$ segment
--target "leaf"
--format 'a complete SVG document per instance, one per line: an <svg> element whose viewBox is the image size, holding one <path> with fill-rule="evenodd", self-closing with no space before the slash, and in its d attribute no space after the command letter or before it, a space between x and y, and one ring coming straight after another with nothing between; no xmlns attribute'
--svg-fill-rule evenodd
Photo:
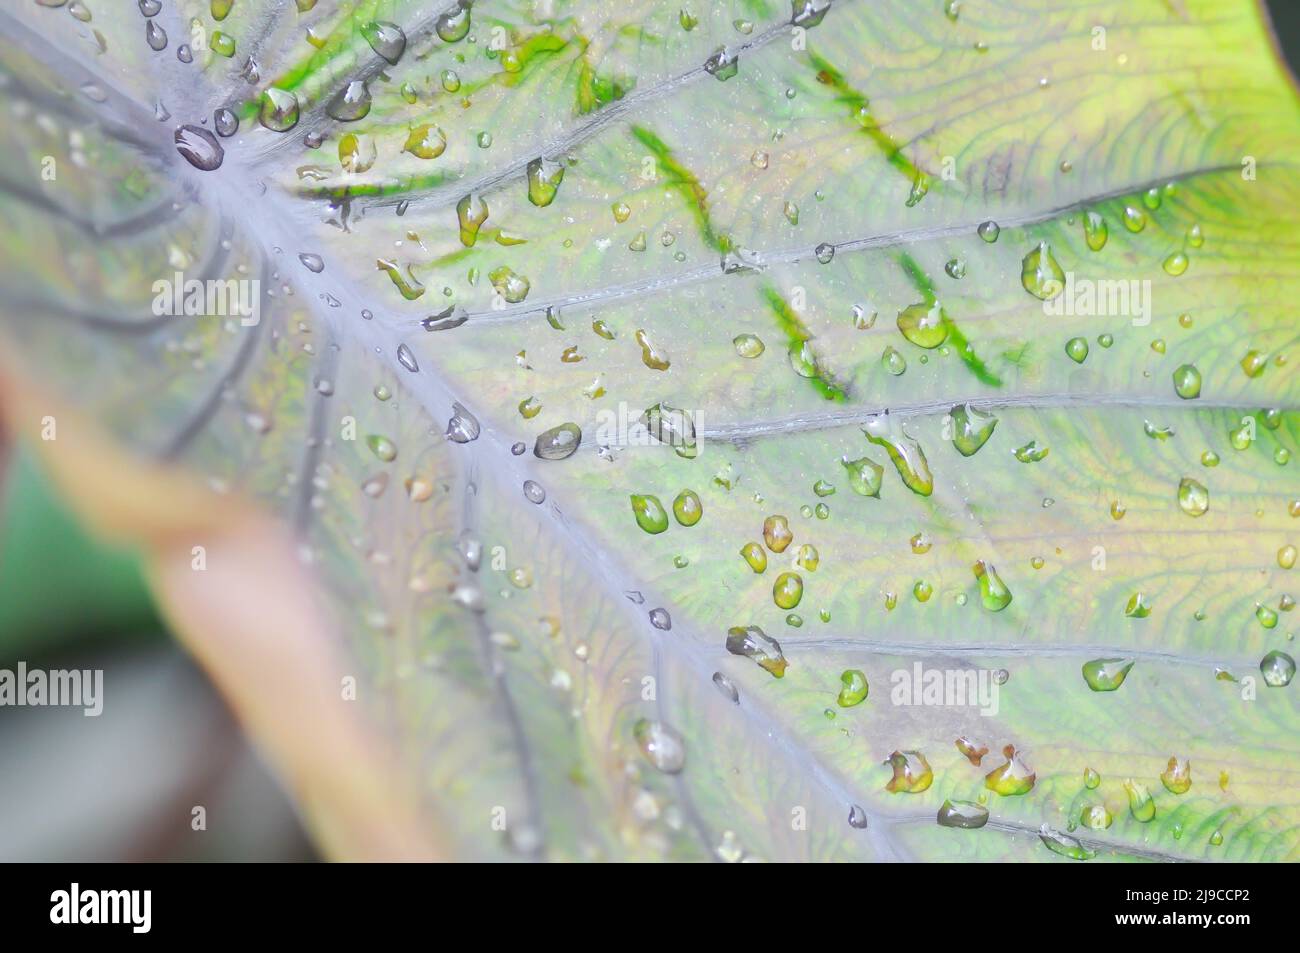
<svg viewBox="0 0 1300 953"><path fill-rule="evenodd" d="M201 2L168 3L153 20L170 38L155 54L134 11L79 19L32 2L4 14L5 125L15 160L0 173L8 414L14 433L38 436L45 407L76 406L48 450L75 453L62 478L86 508L151 547L166 610L279 761L329 849L339 856L434 853L479 859L1296 859L1295 693L1280 682L1292 616L1287 550L1296 535L1297 383L1291 370L1300 110L1253 1L1133 0L1086 5L880 2L787 3L489 2L434 11L404 2L339 5L240 0L219 24ZM256 323L206 300L191 315L167 313L177 279L260 281ZM944 801L983 803L989 820L980 830L939 825ZM372 48L373 20L401 26L406 44L396 65ZM244 507L245 499L278 516L296 537L296 553ZM209 545L221 564L208 576L184 568L192 547ZM137 458L128 465L95 442L88 418ZM359 701L334 700L339 680L356 671ZM240 120L234 136L211 136L221 108ZM843 708L839 691L866 678L866 699Z"/></svg>

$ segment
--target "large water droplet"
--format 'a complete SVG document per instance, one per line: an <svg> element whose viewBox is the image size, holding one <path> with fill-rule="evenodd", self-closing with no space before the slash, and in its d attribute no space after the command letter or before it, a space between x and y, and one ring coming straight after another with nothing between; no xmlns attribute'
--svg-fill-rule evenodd
<svg viewBox="0 0 1300 953"><path fill-rule="evenodd" d="M989 821L989 808L974 802L961 800L945 800L937 815L937 821L940 826L964 829L975 829L982 828Z"/></svg>
<svg viewBox="0 0 1300 953"><path fill-rule="evenodd" d="M922 449L886 411L885 413L871 416L861 428L870 442L885 448L903 483L920 496L929 496L933 490L933 478Z"/></svg>
<svg viewBox="0 0 1300 953"><path fill-rule="evenodd" d="M726 648L732 654L749 658L776 678L782 678L788 665L778 641L767 636L761 628L755 625L733 627L729 629L726 641Z"/></svg>
<svg viewBox="0 0 1300 953"><path fill-rule="evenodd" d="M554 461L566 459L574 454L580 446L582 438L581 430L576 423L566 422L539 434L534 443L534 455L540 459Z"/></svg>
<svg viewBox="0 0 1300 953"><path fill-rule="evenodd" d="M385 21L373 21L361 26L361 33L375 53L391 64L395 64L401 59L406 47L407 37L399 25Z"/></svg>
<svg viewBox="0 0 1300 953"><path fill-rule="evenodd" d="M193 125L182 125L175 130L174 139L178 153L194 167L202 171L213 171L220 167L224 158L224 149L213 134L207 130Z"/></svg>

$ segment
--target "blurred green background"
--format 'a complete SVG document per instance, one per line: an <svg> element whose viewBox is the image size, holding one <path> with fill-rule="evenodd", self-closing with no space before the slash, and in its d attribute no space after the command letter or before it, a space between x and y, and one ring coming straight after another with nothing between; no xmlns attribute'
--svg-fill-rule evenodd
<svg viewBox="0 0 1300 953"><path fill-rule="evenodd" d="M157 615L132 554L94 541L50 490L30 451L19 445L0 458L0 668L12 668L22 659L31 668L104 668L106 705L101 717L86 719L79 709L0 709L0 860L309 860L314 856L289 803L207 681L176 646ZM1300 72L1300 0L1269 0L1274 25L1293 72ZM207 830L191 829L193 807L206 808Z"/></svg>

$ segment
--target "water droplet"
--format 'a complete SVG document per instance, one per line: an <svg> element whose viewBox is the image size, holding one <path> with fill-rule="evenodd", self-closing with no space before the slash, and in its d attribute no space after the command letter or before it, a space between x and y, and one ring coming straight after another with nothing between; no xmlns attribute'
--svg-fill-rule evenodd
<svg viewBox="0 0 1300 953"><path fill-rule="evenodd" d="M1098 213L1091 211L1084 214L1083 220L1086 244L1093 251L1101 251L1105 246L1108 239L1108 226L1106 220Z"/></svg>
<svg viewBox="0 0 1300 953"><path fill-rule="evenodd" d="M399 25L385 21L372 21L361 26L361 33L375 53L391 64L397 64L406 50L407 37Z"/></svg>
<svg viewBox="0 0 1300 953"><path fill-rule="evenodd" d="M738 355L744 358L751 359L759 357L765 351L765 346L758 336L746 333L736 336L733 340L733 345Z"/></svg>
<svg viewBox="0 0 1300 953"><path fill-rule="evenodd" d="M1287 687L1293 678L1296 670L1296 664L1291 655L1275 650L1271 650L1261 660L1259 667L1266 685L1270 687Z"/></svg>
<svg viewBox="0 0 1300 953"><path fill-rule="evenodd" d="M298 257L301 264L313 273L321 273L325 268L324 262L320 255L312 253L301 253Z"/></svg>
<svg viewBox="0 0 1300 953"><path fill-rule="evenodd" d="M1000 227L995 221L985 221L978 226L977 233L981 239L987 243L996 243L1000 234Z"/></svg>
<svg viewBox="0 0 1300 953"><path fill-rule="evenodd" d="M777 577L773 587L773 601L781 609L789 610L797 607L802 598L803 590L803 580L797 573L789 572L784 572Z"/></svg>
<svg viewBox="0 0 1300 953"><path fill-rule="evenodd" d="M1130 232L1135 233L1141 232L1145 228L1147 221L1147 216L1143 211L1132 206L1126 206L1123 211L1123 221L1125 226Z"/></svg>
<svg viewBox="0 0 1300 953"><path fill-rule="evenodd" d="M848 822L850 826L856 829L865 829L868 825L868 818L862 807L856 805L851 805L848 817Z"/></svg>
<svg viewBox="0 0 1300 953"><path fill-rule="evenodd" d="M554 461L566 459L574 454L580 446L582 438L581 430L576 423L566 422L543 432L537 437L534 446L534 455L540 459Z"/></svg>
<svg viewBox="0 0 1300 953"><path fill-rule="evenodd" d="M693 459L698 453L693 415L681 409L660 403L647 409L639 419L649 435L659 443L673 447L675 453L684 459Z"/></svg>
<svg viewBox="0 0 1300 953"><path fill-rule="evenodd" d="M453 413L449 420L445 433L447 439L458 444L466 444L478 439L481 429L477 418L459 402L453 402Z"/></svg>
<svg viewBox="0 0 1300 953"><path fill-rule="evenodd" d="M1089 346L1087 340L1082 337L1075 337L1066 342L1065 348L1066 354L1074 361L1079 364L1083 364L1089 353Z"/></svg>
<svg viewBox="0 0 1300 953"><path fill-rule="evenodd" d="M733 682L725 675L720 672L715 672L712 677L712 682L724 696L734 703L739 703L739 696L737 688Z"/></svg>
<svg viewBox="0 0 1300 953"><path fill-rule="evenodd" d="M229 109L223 107L215 110L213 115L214 127L218 135L224 138L232 136L238 131L239 121L236 115Z"/></svg>
<svg viewBox="0 0 1300 953"><path fill-rule="evenodd" d="M267 129L276 132L285 132L296 126L299 120L299 104L297 98L293 93L274 87L269 87L262 94L259 110L259 122Z"/></svg>
<svg viewBox="0 0 1300 953"><path fill-rule="evenodd" d="M632 494L630 498L632 508L637 525L646 532L653 535L661 533L667 530L669 525L668 515L658 498L652 495L644 495Z"/></svg>
<svg viewBox="0 0 1300 953"><path fill-rule="evenodd" d="M1052 253L1050 245L1046 242L1042 242L1024 257L1022 264L1022 285L1028 293L1044 301L1050 300L1060 295L1064 288L1065 282L1064 272Z"/></svg>
<svg viewBox="0 0 1300 953"><path fill-rule="evenodd" d="M1171 276L1176 277L1180 276L1185 273L1189 265L1189 258L1184 252L1177 252L1168 256L1164 261L1162 266L1165 272Z"/></svg>
<svg viewBox="0 0 1300 953"><path fill-rule="evenodd" d="M773 515L766 518L763 525L763 536L768 549L775 553L783 553L793 540L793 532L789 529L787 517L779 515Z"/></svg>
<svg viewBox="0 0 1300 953"><path fill-rule="evenodd" d="M409 346L403 343L398 346L397 353L397 358L399 362L404 368L413 373L418 372L419 368L415 357Z"/></svg>
<svg viewBox="0 0 1300 953"><path fill-rule="evenodd" d="M667 610L662 608L656 608L651 610L648 616L651 623L655 628L665 631L671 630L671 617Z"/></svg>
<svg viewBox="0 0 1300 953"><path fill-rule="evenodd" d="M1082 674L1089 688L1095 692L1109 692L1117 690L1124 682L1135 663L1134 659L1108 658L1088 661L1082 667Z"/></svg>
<svg viewBox="0 0 1300 953"><path fill-rule="evenodd" d="M213 171L220 167L224 158L224 149L213 134L207 130L195 125L182 125L175 130L174 139L178 153L195 168L201 171Z"/></svg>
<svg viewBox="0 0 1300 953"><path fill-rule="evenodd" d="M717 49L705 62L703 68L717 80L724 81L735 76L738 71L738 55L724 46Z"/></svg>
<svg viewBox="0 0 1300 953"><path fill-rule="evenodd" d="M933 490L933 479L923 451L919 444L907 435L901 424L896 424L887 412L869 417L862 430L869 442L885 448L899 475L905 485L918 495L929 496Z"/></svg>
<svg viewBox="0 0 1300 953"><path fill-rule="evenodd" d="M523 485L523 492L526 499L535 504L540 504L546 500L546 494L544 488L539 484L532 480L526 480Z"/></svg>
<svg viewBox="0 0 1300 953"><path fill-rule="evenodd" d="M995 612L1005 609L1012 602L1012 594L1002 581L991 564L981 560L973 564L973 571L978 581L982 603L986 609Z"/></svg>
<svg viewBox="0 0 1300 953"><path fill-rule="evenodd" d="M154 20L150 19L146 21L145 30L146 41L149 47L156 52L160 52L166 48L168 42L168 38L164 29L156 24Z"/></svg>
<svg viewBox="0 0 1300 953"><path fill-rule="evenodd" d="M1128 796L1130 811L1134 819L1140 823L1147 823L1154 819L1156 812L1156 806L1147 786L1130 778L1123 781L1123 786Z"/></svg>
<svg viewBox="0 0 1300 953"><path fill-rule="evenodd" d="M1187 759L1182 759L1172 756L1169 760L1166 770L1159 776L1165 788L1172 794L1181 795L1187 792L1190 788L1192 783L1190 763Z"/></svg>
<svg viewBox="0 0 1300 953"><path fill-rule="evenodd" d="M481 195L474 192L461 198L457 204L457 211L460 242L466 247L471 247L475 244L480 228L487 219L489 215L488 205Z"/></svg>
<svg viewBox="0 0 1300 953"><path fill-rule="evenodd" d="M701 500L693 490L685 489L678 494L673 503L672 509L677 522L684 527L694 526L700 521L703 512Z"/></svg>
<svg viewBox="0 0 1300 953"><path fill-rule="evenodd" d="M952 279L959 280L964 278L967 273L967 264L964 258L957 257L949 260L945 265L945 271Z"/></svg>
<svg viewBox="0 0 1300 953"><path fill-rule="evenodd" d="M412 127L409 131L402 150L421 159L428 160L434 159L443 154L447 145L446 135L441 128L433 124L426 123Z"/></svg>
<svg viewBox="0 0 1300 953"><path fill-rule="evenodd" d="M897 320L899 329L907 340L919 347L930 349L938 347L947 340L949 333L949 323L941 305L936 301L919 303L911 305L899 313Z"/></svg>
<svg viewBox="0 0 1300 953"><path fill-rule="evenodd" d="M960 800L955 801L946 799L939 810L937 816L937 823L942 827L965 829L976 829L984 827L990 817L988 808L975 802Z"/></svg>
<svg viewBox="0 0 1300 953"><path fill-rule="evenodd" d="M771 638L757 625L731 627L726 638L726 648L732 654L749 658L776 678L783 677L788 664L780 645L776 640Z"/></svg>
<svg viewBox="0 0 1300 953"><path fill-rule="evenodd" d="M753 571L760 574L765 571L767 564L767 555L762 546L755 542L747 542L739 552Z"/></svg>
<svg viewBox="0 0 1300 953"><path fill-rule="evenodd" d="M367 84L363 81L351 81L333 97L329 101L326 106L327 114L338 121L345 122L356 121L365 117L371 109L372 99Z"/></svg>
<svg viewBox="0 0 1300 953"><path fill-rule="evenodd" d="M886 347L882 353L881 362L886 371L893 376L900 376L905 373L907 366L904 356L891 345Z"/></svg>
<svg viewBox="0 0 1300 953"><path fill-rule="evenodd" d="M685 761L685 748L683 740L677 732L661 722L644 719L638 719L633 728L633 734L642 753L648 762L660 771L670 774L676 774L682 771Z"/></svg>
<svg viewBox="0 0 1300 953"><path fill-rule="evenodd" d="M955 448L965 457L970 457L985 445L993 433L998 422L998 418L992 414L981 412L968 403L954 406L950 412L953 429L952 441Z"/></svg>
<svg viewBox="0 0 1300 953"><path fill-rule="evenodd" d="M1141 592L1134 592L1127 601L1124 609L1124 613L1128 618L1143 619L1149 617L1151 610L1151 606L1147 599L1146 595Z"/></svg>
<svg viewBox="0 0 1300 953"><path fill-rule="evenodd" d="M1008 745L1003 748L1003 754L1007 762L990 772L985 776L985 787L1002 796L1017 796L1025 794L1033 788L1036 778L1035 773L1023 763L1017 755L1014 746Z"/></svg>
<svg viewBox="0 0 1300 953"><path fill-rule="evenodd" d="M893 777L884 785L889 792L915 794L923 792L929 788L933 779L933 772L924 755L915 750L903 751L894 750L886 762L893 770Z"/></svg>
<svg viewBox="0 0 1300 953"><path fill-rule="evenodd" d="M1198 517L1204 515L1209 509L1209 493L1207 488L1202 484L1194 479L1185 477L1181 479L1178 489L1177 497L1179 506L1183 512L1192 517Z"/></svg>
<svg viewBox="0 0 1300 953"><path fill-rule="evenodd" d="M820 24L832 6L832 0L792 0L792 16L791 23L795 26L810 28Z"/></svg>
<svg viewBox="0 0 1300 953"><path fill-rule="evenodd" d="M1173 381L1176 394L1183 399L1194 399L1199 397L1201 389L1201 375L1199 371L1194 365L1184 364L1177 368L1173 374Z"/></svg>
<svg viewBox="0 0 1300 953"><path fill-rule="evenodd" d="M819 263L824 264L830 263L834 257L835 253L835 245L828 243L822 243L817 246L815 250L815 255Z"/></svg>
<svg viewBox="0 0 1300 953"><path fill-rule="evenodd" d="M554 200L564 175L564 166L557 162L540 157L531 161L527 167L528 196L531 203L538 207L546 207Z"/></svg>
<svg viewBox="0 0 1300 953"><path fill-rule="evenodd" d="M515 304L522 302L527 296L531 286L529 281L526 277L516 274L510 267L502 266L491 271L488 277L497 293L508 303Z"/></svg>
<svg viewBox="0 0 1300 953"><path fill-rule="evenodd" d="M635 333L635 339L641 349L641 357L644 365L652 370L665 371L670 367L670 360L666 354L656 349L643 329L638 329Z"/></svg>
<svg viewBox="0 0 1300 953"><path fill-rule="evenodd" d="M1039 833L1040 839L1045 846L1054 853L1074 860L1085 861L1092 859L1096 856L1096 851L1084 846L1076 838L1052 829L1047 824L1043 824Z"/></svg>
<svg viewBox="0 0 1300 953"><path fill-rule="evenodd" d="M837 697L837 702L839 706L844 708L853 707L867 699L869 692L869 685L866 675L861 670L844 670L840 676L841 688Z"/></svg>
<svg viewBox="0 0 1300 953"><path fill-rule="evenodd" d="M236 47L236 42L233 37L221 31L213 31L209 39L209 46L212 52L227 58L233 57Z"/></svg>
<svg viewBox="0 0 1300 953"><path fill-rule="evenodd" d="M855 460L842 459L841 463L846 468L850 488L859 495L878 498L882 484L884 468L866 456Z"/></svg>

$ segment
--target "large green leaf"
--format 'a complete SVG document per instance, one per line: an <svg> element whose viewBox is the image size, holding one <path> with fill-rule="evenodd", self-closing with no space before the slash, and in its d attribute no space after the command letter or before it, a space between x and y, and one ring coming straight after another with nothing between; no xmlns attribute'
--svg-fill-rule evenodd
<svg viewBox="0 0 1300 953"><path fill-rule="evenodd" d="M1300 854L1295 691L1282 685L1294 621L1288 587L1300 517L1295 373L1300 110L1253 0L834 1L790 4L773 0L482 0L478 4L163 0L151 48L141 15L26 2L4 13L3 313L9 371L28 389L82 410L137 455L177 463L220 495L258 499L292 525L327 618L365 674L361 697L415 777L428 838L461 857L809 859L1294 859ZM260 279L260 323L219 315L155 316L153 282L182 277ZM986 706L900 693L916 669L997 690ZM1036 779L1027 793L998 793L986 781L1010 748ZM565 423L581 429L581 447L563 460L535 453L540 434ZM938 825L945 799L987 807L983 830ZM780 643L786 667L738 654L750 625ZM1090 689L1087 662L1134 663L1116 691ZM918 769L933 771L926 791L889 790L892 761ZM1133 282L1135 298L1090 309L1077 295ZM223 607L275 599L272 588L208 599L219 632ZM846 671L864 675L869 697L847 708L836 700ZM1172 758L1191 763L1191 789L1160 779ZM698 523L671 513L684 489L703 505ZM1126 785L1154 796L1155 816L1130 808ZM694 444L671 444L683 409L694 420ZM93 503L103 473L81 472L77 489ZM222 108L240 121L233 136L212 136ZM740 554L750 542L765 553L759 573ZM962 434L998 422L976 451ZM1090 314L1049 313L1067 297ZM976 767L957 741L989 750ZM633 425L646 411L660 443ZM369 767L339 760L339 778Z"/></svg>

